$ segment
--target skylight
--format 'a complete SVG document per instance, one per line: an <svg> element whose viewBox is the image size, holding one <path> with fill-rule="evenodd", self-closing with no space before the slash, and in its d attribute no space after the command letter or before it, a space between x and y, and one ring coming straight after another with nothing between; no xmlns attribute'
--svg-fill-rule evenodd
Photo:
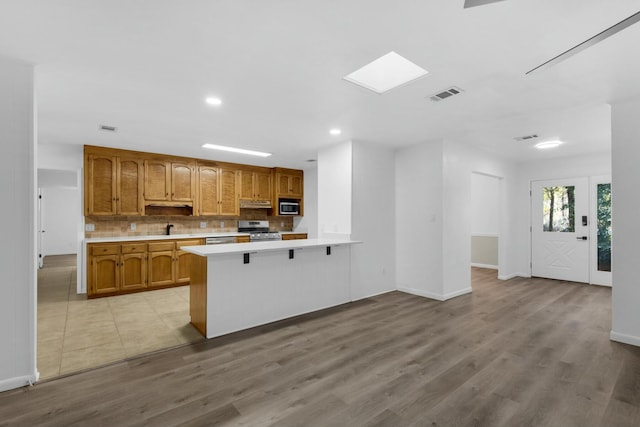
<svg viewBox="0 0 640 427"><path fill-rule="evenodd" d="M380 94L382 94L392 89L408 83L426 75L428 71L424 69L393 51L392 51L379 58L348 75L344 77L344 79Z"/></svg>

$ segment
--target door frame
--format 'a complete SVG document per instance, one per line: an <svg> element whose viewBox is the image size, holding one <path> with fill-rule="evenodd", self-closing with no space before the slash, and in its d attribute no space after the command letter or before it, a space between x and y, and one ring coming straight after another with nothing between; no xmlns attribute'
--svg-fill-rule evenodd
<svg viewBox="0 0 640 427"><path fill-rule="evenodd" d="M593 176L572 177L568 178L535 179L529 181L529 190L530 194L529 203L530 228L529 277L533 277L533 270L532 266L533 262L533 228L535 219L533 215L533 185L535 182L546 181L580 179L587 178L588 191L586 195L587 199L589 219L588 235L589 243L588 282L584 282L591 285L612 286L611 272L597 272L597 239L592 236L597 236L597 184L604 183L611 183L611 175L595 175Z"/></svg>

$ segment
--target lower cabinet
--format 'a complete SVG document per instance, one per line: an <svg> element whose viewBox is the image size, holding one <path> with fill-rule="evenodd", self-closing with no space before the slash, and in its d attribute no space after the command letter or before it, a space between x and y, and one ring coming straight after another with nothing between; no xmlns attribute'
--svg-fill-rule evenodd
<svg viewBox="0 0 640 427"><path fill-rule="evenodd" d="M87 293L89 298L127 293L188 284L190 280L190 266L192 254L181 249L185 246L204 245L204 239L185 239L168 241L148 241L102 244L88 244L87 249L88 266L87 271Z"/></svg>
<svg viewBox="0 0 640 427"><path fill-rule="evenodd" d="M305 239L309 238L307 233L291 233L289 234L282 234L282 240L294 240Z"/></svg>

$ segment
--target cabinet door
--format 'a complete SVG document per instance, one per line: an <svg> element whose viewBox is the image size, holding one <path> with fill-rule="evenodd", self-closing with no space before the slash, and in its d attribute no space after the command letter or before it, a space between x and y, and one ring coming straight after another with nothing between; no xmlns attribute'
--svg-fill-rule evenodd
<svg viewBox="0 0 640 427"><path fill-rule="evenodd" d="M177 201L193 202L193 193L195 180L195 176L193 166L187 163L173 162L171 165L171 200Z"/></svg>
<svg viewBox="0 0 640 427"><path fill-rule="evenodd" d="M170 200L170 187L171 173L169 164L163 161L149 160L145 160L145 174L144 197L145 200L156 201L163 201Z"/></svg>
<svg viewBox="0 0 640 427"><path fill-rule="evenodd" d="M91 282L89 291L89 295L98 295L108 293L113 293L119 291L119 255L115 254L109 254L107 255L100 255L92 256L91 261Z"/></svg>
<svg viewBox="0 0 640 427"><path fill-rule="evenodd" d="M85 211L87 215L112 215L116 214L116 157L88 155L86 168L87 166L88 179L86 183L85 204Z"/></svg>
<svg viewBox="0 0 640 427"><path fill-rule="evenodd" d="M199 166L198 171L198 178L199 186L198 190L199 198L198 202L199 215L217 215L219 210L218 196L219 172L217 167L205 166Z"/></svg>
<svg viewBox="0 0 640 427"><path fill-rule="evenodd" d="M150 287L170 285L175 284L175 271L174 250L168 250L164 251L149 252L149 269L148 278L149 276L148 285Z"/></svg>
<svg viewBox="0 0 640 427"><path fill-rule="evenodd" d="M302 197L303 189L303 183L302 176L294 175L289 175L289 195L293 197Z"/></svg>
<svg viewBox="0 0 640 427"><path fill-rule="evenodd" d="M118 158L117 165L117 213L120 215L126 215L131 216L142 215L143 211L143 161L135 159Z"/></svg>
<svg viewBox="0 0 640 427"><path fill-rule="evenodd" d="M120 282L122 290L139 289L146 288L146 274L147 268L146 257L146 253L133 253L129 254L123 254L120 269L121 275Z"/></svg>
<svg viewBox="0 0 640 427"><path fill-rule="evenodd" d="M254 172L242 171L240 173L240 186L239 197L242 199L255 199L254 182Z"/></svg>
<svg viewBox="0 0 640 427"><path fill-rule="evenodd" d="M183 240L176 242L176 257L177 261L176 272L176 283L189 283L190 279L191 269L191 262L193 254L185 251L181 250L181 247L186 246L194 246L202 244L201 240Z"/></svg>
<svg viewBox="0 0 640 427"><path fill-rule="evenodd" d="M281 174L277 174L277 180L276 184L277 188L276 188L278 195L288 195L289 193L289 176L287 175Z"/></svg>
<svg viewBox="0 0 640 427"><path fill-rule="evenodd" d="M220 168L219 171L220 175L219 200L220 204L219 215L234 216L239 215L239 191L238 189L240 177L239 178L240 172L234 169Z"/></svg>
<svg viewBox="0 0 640 427"><path fill-rule="evenodd" d="M271 198L272 191L271 186L271 173L254 173L254 184L255 198L262 200L267 200Z"/></svg>

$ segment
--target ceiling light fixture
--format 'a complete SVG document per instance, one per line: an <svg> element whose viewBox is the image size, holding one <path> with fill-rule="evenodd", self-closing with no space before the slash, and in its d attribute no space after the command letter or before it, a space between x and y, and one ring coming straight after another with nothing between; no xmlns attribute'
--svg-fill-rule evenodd
<svg viewBox="0 0 640 427"><path fill-rule="evenodd" d="M330 134L336 136L341 134L341 130L336 128L330 130Z"/></svg>
<svg viewBox="0 0 640 427"><path fill-rule="evenodd" d="M270 153L262 152L231 147L212 144L205 144L201 147L208 149L212 149L230 152L258 156L263 157L267 157L273 155Z"/></svg>
<svg viewBox="0 0 640 427"><path fill-rule="evenodd" d="M559 140L551 140L549 141L541 142L536 144L534 148L541 149L546 149L555 148L562 144L563 144L563 142Z"/></svg>
<svg viewBox="0 0 640 427"><path fill-rule="evenodd" d="M380 94L413 81L428 74L428 71L424 69L393 51L392 51L377 59L344 77L343 79Z"/></svg>
<svg viewBox="0 0 640 427"><path fill-rule="evenodd" d="M213 106L219 106L222 104L222 100L220 98L214 97L207 97L205 100L206 103Z"/></svg>

